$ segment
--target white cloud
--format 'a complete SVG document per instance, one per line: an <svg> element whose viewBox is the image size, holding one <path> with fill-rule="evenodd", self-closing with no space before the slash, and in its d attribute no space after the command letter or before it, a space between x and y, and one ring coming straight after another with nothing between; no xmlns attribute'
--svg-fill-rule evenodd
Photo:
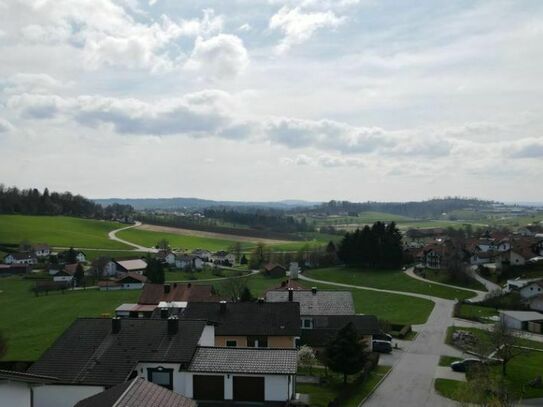
<svg viewBox="0 0 543 407"><path fill-rule="evenodd" d="M185 65L185 69L203 71L213 78L218 79L226 79L234 77L238 75L244 71L249 63L249 57L242 40L237 36L226 34L221 34L207 39L200 37L197 38L191 56Z"/></svg>
<svg viewBox="0 0 543 407"><path fill-rule="evenodd" d="M252 30L252 26L248 23L243 23L238 29L238 31L244 32L248 32Z"/></svg>
<svg viewBox="0 0 543 407"><path fill-rule="evenodd" d="M4 133L7 132L12 131L15 129L13 125L8 121L2 118L0 118L0 133Z"/></svg>
<svg viewBox="0 0 543 407"><path fill-rule="evenodd" d="M300 7L290 8L284 5L276 14L272 16L269 22L269 28L273 30L279 30L285 35L276 48L279 53L287 52L292 46L300 44L310 39L313 34L318 30L324 28L336 28L345 21L345 17L338 17L333 11L319 12L304 12Z"/></svg>

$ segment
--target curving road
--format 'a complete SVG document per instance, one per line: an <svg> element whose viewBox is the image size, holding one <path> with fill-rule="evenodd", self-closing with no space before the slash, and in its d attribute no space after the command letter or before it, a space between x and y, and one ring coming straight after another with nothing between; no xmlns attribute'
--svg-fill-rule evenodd
<svg viewBox="0 0 543 407"><path fill-rule="evenodd" d="M108 239L116 241L122 243L129 246L133 247L135 251L151 253L156 253L159 251L154 248L149 248L127 241L116 236L116 233L128 229L137 227L143 224L137 220L133 225L128 226L117 229L109 232L108 235Z"/></svg>
<svg viewBox="0 0 543 407"><path fill-rule="evenodd" d="M479 326L479 324L456 320L452 317L454 301L422 294L404 292L318 280L300 275L300 279L310 282L325 284L352 289L368 290L403 295L431 300L435 305L426 323L413 326L413 329L419 333L413 342L403 341L404 349L401 351L394 351L395 362L390 373L364 404L365 406L382 407L400 406L405 407L446 407L458 405L453 401L442 397L434 391L434 380L439 369L438 364L441 355L447 355L461 357L461 352L445 344L446 331L449 326Z"/></svg>

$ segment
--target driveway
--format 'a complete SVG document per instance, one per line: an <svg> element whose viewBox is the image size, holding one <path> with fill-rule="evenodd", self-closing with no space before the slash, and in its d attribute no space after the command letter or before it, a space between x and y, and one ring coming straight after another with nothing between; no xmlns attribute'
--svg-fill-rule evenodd
<svg viewBox="0 0 543 407"><path fill-rule="evenodd" d="M116 236L116 233L128 229L137 227L143 224L137 220L133 225L128 226L117 229L109 232L108 235L109 239L120 242L126 245L133 247L135 251L151 253L156 253L159 251L154 248L149 248L130 242L120 238Z"/></svg>
<svg viewBox="0 0 543 407"><path fill-rule="evenodd" d="M300 279L307 281L326 284L351 289L367 289L372 291L385 292L432 300L435 305L426 323L412 327L418 334L414 341L410 342L406 341L402 343L404 349L400 351L394 351L395 356L385 358L393 362L393 368L390 373L376 390L363 405L374 407L389 407L393 406L412 407L441 407L456 406L456 403L437 394L434 389L434 380L440 356L445 355L461 357L462 353L444 343L447 328L455 324L452 314L454 303L453 301L426 295L365 287L339 283L335 283L309 278L301 275Z"/></svg>

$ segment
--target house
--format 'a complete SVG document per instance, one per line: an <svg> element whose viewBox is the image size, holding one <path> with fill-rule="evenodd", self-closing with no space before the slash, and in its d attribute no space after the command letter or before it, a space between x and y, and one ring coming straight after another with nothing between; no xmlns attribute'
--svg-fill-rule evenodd
<svg viewBox="0 0 543 407"><path fill-rule="evenodd" d="M37 264L37 258L31 253L10 253L6 255L5 255L3 260L5 264L17 264L15 265L23 264L32 265Z"/></svg>
<svg viewBox="0 0 543 407"><path fill-rule="evenodd" d="M176 262L176 254L170 251L166 250L162 250L157 253L157 258L163 262L170 265L174 265Z"/></svg>
<svg viewBox="0 0 543 407"><path fill-rule="evenodd" d="M268 291L278 290L282 290L286 291L291 288L295 290L306 290L307 288L305 287L300 283L296 280L288 278L290 279L282 281L281 281L280 285L277 287L269 289Z"/></svg>
<svg viewBox="0 0 543 407"><path fill-rule="evenodd" d="M236 260L236 256L233 254L229 253L225 251L218 251L212 255L212 260L214 264L227 266L231 266L235 265Z"/></svg>
<svg viewBox="0 0 543 407"><path fill-rule="evenodd" d="M101 281L97 283L102 291L106 290L133 289L142 289L144 285L147 281L147 277L136 273L130 272L117 279L112 280Z"/></svg>
<svg viewBox="0 0 543 407"><path fill-rule="evenodd" d="M286 268L278 264L268 264L264 265L263 270L265 275L271 277L285 277L286 275Z"/></svg>
<svg viewBox="0 0 543 407"><path fill-rule="evenodd" d="M116 268L117 273L121 272L124 273L132 272L134 273L143 274L147 267L147 263L142 259L130 259L124 260L114 261Z"/></svg>
<svg viewBox="0 0 543 407"><path fill-rule="evenodd" d="M543 314L538 312L532 311L499 311L500 317L500 321L508 328L518 330L528 331L541 334L543 331Z"/></svg>
<svg viewBox="0 0 543 407"><path fill-rule="evenodd" d="M543 279L538 280L534 281L528 283L521 288L520 289L520 294L523 299L527 299L543 294Z"/></svg>
<svg viewBox="0 0 543 407"><path fill-rule="evenodd" d="M335 338L339 330L345 327L347 324L352 323L358 333L360 341L364 343L368 350L372 351L372 342L374 337L378 337L383 334L376 316L372 315L325 315L321 316L313 316L313 323L311 329L302 329L300 344L309 346L318 352L324 350L328 342Z"/></svg>
<svg viewBox="0 0 543 407"><path fill-rule="evenodd" d="M69 273L68 271L64 269L65 270L59 270L53 277L53 281L57 283L60 283L73 284L73 274Z"/></svg>
<svg viewBox="0 0 543 407"><path fill-rule="evenodd" d="M171 312L178 308L184 308L189 303L193 301L200 302L218 302L219 298L214 292L212 285L204 285L180 284L174 283L172 284L144 284L142 292L136 304L127 303L121 305L115 310L116 316L124 318L129 317L137 318L138 317L151 317L157 308L166 308Z"/></svg>
<svg viewBox="0 0 543 407"><path fill-rule="evenodd" d="M528 259L522 255L514 249L512 249L505 252L500 253L496 258L496 262L509 264L511 266L520 266L525 265Z"/></svg>
<svg viewBox="0 0 543 407"><path fill-rule="evenodd" d="M198 407L195 401L174 392L162 386L150 382L140 377L139 377L113 387L103 392L82 400L77 403L74 407L119 407L123 406L152 407Z"/></svg>
<svg viewBox="0 0 543 407"><path fill-rule="evenodd" d="M192 255L201 259L205 262L210 262L212 258L212 254L210 251L202 249L196 249L192 251Z"/></svg>
<svg viewBox="0 0 543 407"><path fill-rule="evenodd" d="M197 400L272 402L285 403L293 397L297 362L296 349L229 348L212 347L214 340L214 326L201 320L180 320L174 317L166 319L128 319L82 318L75 321L56 341L29 370L31 374L48 375L55 374L59 382L42 386L34 390L35 407L70 407L83 400L135 378L142 378L186 397Z"/></svg>
<svg viewBox="0 0 543 407"><path fill-rule="evenodd" d="M82 263L86 262L86 254L81 250L75 249L71 249L59 253L58 256L60 260L66 261L70 254L70 250L72 250L75 252L74 255L76 261L80 263Z"/></svg>
<svg viewBox="0 0 543 407"><path fill-rule="evenodd" d="M27 273L31 271L32 270L32 266L23 264L0 264L0 277L6 276L17 275L22 275Z"/></svg>
<svg viewBox="0 0 543 407"><path fill-rule="evenodd" d="M33 394L36 388L48 384L56 383L58 379L53 377L6 370L0 370L0 401L2 406L25 407L32 407L36 404L33 401Z"/></svg>
<svg viewBox="0 0 543 407"><path fill-rule="evenodd" d="M215 332L215 346L226 347L295 348L296 338L300 336L300 308L297 302L267 303L261 300L257 302L248 302L228 303L224 301L218 302L191 302L183 309L179 309L177 315L182 319L202 319L216 323ZM154 317L160 317L158 310L154 313Z"/></svg>
<svg viewBox="0 0 543 407"><path fill-rule="evenodd" d="M197 256L193 255L184 254L176 257L175 264L176 268L186 270L202 270L205 264L205 260Z"/></svg>
<svg viewBox="0 0 543 407"><path fill-rule="evenodd" d="M526 302L531 310L536 311L543 312L543 294L540 294L533 297L530 297Z"/></svg>
<svg viewBox="0 0 543 407"><path fill-rule="evenodd" d="M111 277L116 276L117 272L117 264L111 259L103 256L97 258L92 261L92 269L94 270L94 274L101 277Z"/></svg>
<svg viewBox="0 0 543 407"><path fill-rule="evenodd" d="M310 290L270 290L266 292L265 298L267 302L298 302L300 305L300 325L302 329L309 329L313 328L315 317L329 315L355 315L353 298L351 291L319 290L315 287Z"/></svg>
<svg viewBox="0 0 543 407"><path fill-rule="evenodd" d="M38 258L42 257L46 257L50 255L51 254L50 249L50 247L46 244L35 244L37 245L33 245L32 249L34 256L38 257Z"/></svg>
<svg viewBox="0 0 543 407"><path fill-rule="evenodd" d="M424 247L422 251L422 261L425 267L433 269L439 269L447 267L447 258L449 254L449 247L447 243L433 243Z"/></svg>

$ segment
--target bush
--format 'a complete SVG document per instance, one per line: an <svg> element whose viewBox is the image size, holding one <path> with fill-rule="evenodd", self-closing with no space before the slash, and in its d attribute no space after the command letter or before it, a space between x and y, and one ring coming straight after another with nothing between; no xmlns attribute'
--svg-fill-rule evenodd
<svg viewBox="0 0 543 407"><path fill-rule="evenodd" d="M222 277L224 276L224 274L223 270L218 268L214 268L212 271L212 274L213 276Z"/></svg>

